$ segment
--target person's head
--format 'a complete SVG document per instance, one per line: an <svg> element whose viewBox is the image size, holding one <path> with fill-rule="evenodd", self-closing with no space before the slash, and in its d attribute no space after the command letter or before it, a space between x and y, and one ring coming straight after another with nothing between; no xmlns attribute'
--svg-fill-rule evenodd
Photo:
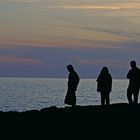
<svg viewBox="0 0 140 140"><path fill-rule="evenodd" d="M74 71L74 69L72 65L70 64L68 65L67 66L67 70L70 72Z"/></svg>
<svg viewBox="0 0 140 140"><path fill-rule="evenodd" d="M105 65L101 70L101 74L109 74L109 71L107 67Z"/></svg>
<svg viewBox="0 0 140 140"><path fill-rule="evenodd" d="M131 69L136 68L136 62L134 60L130 62L131 68L133 68Z"/></svg>

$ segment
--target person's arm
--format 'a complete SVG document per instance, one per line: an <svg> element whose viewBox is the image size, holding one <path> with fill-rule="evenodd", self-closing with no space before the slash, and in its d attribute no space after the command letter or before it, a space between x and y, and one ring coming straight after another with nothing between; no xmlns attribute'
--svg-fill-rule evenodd
<svg viewBox="0 0 140 140"><path fill-rule="evenodd" d="M131 79L131 70L130 70L127 75L127 79Z"/></svg>
<svg viewBox="0 0 140 140"><path fill-rule="evenodd" d="M112 90L112 76L110 74L110 93Z"/></svg>
<svg viewBox="0 0 140 140"><path fill-rule="evenodd" d="M96 80L96 82L100 82L100 75L99 75Z"/></svg>
<svg viewBox="0 0 140 140"><path fill-rule="evenodd" d="M96 83L97 81L97 92L100 92L101 91L100 80L101 82L100 78L101 80L100 76L100 74L97 78Z"/></svg>

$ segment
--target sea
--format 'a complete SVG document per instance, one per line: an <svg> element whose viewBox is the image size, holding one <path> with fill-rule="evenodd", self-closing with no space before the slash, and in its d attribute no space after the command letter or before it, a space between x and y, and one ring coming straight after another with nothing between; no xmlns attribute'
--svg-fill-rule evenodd
<svg viewBox="0 0 140 140"><path fill-rule="evenodd" d="M9 78L5 77L7 78L0 78L0 111L6 112L9 111L17 111L19 112L31 110L40 110L46 107L50 107L55 106L59 108L67 106L68 105L64 104L64 100L67 90L67 79L65 78ZM80 79L80 82L78 88L76 92L77 105L83 106L88 105L100 105L100 95L96 90L97 85L96 80L97 79ZM126 93L128 84L128 80L126 79L114 79L112 84L112 91L110 94L110 102L111 104L118 103L127 103L127 98Z"/></svg>

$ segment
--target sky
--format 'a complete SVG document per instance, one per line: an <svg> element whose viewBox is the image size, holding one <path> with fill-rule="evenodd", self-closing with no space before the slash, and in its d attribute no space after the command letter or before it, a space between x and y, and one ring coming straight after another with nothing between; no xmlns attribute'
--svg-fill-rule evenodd
<svg viewBox="0 0 140 140"><path fill-rule="evenodd" d="M134 59L137 63L137 66L140 67L140 0L63 0L0 0L0 77L62 77L67 77L68 73L65 67L69 64L72 64L81 78L97 78L100 71L103 66L107 66L113 78L126 78L127 73L130 68L129 62Z"/></svg>

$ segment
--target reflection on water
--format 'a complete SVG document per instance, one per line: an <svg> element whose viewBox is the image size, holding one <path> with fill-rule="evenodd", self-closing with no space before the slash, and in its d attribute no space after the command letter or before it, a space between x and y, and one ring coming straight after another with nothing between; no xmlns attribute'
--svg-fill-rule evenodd
<svg viewBox="0 0 140 140"><path fill-rule="evenodd" d="M24 111L34 109L40 110L41 108L48 107L52 106L63 107L65 106L64 101L63 102L66 93L67 87L67 79L57 78L0 78L0 110L3 111ZM80 105L99 105L100 103L100 94L96 92L96 83L95 79L81 79L80 82L77 92L77 104ZM111 98L111 103L127 102L126 96L126 92L128 81L126 80L113 80L113 88L110 96Z"/></svg>

